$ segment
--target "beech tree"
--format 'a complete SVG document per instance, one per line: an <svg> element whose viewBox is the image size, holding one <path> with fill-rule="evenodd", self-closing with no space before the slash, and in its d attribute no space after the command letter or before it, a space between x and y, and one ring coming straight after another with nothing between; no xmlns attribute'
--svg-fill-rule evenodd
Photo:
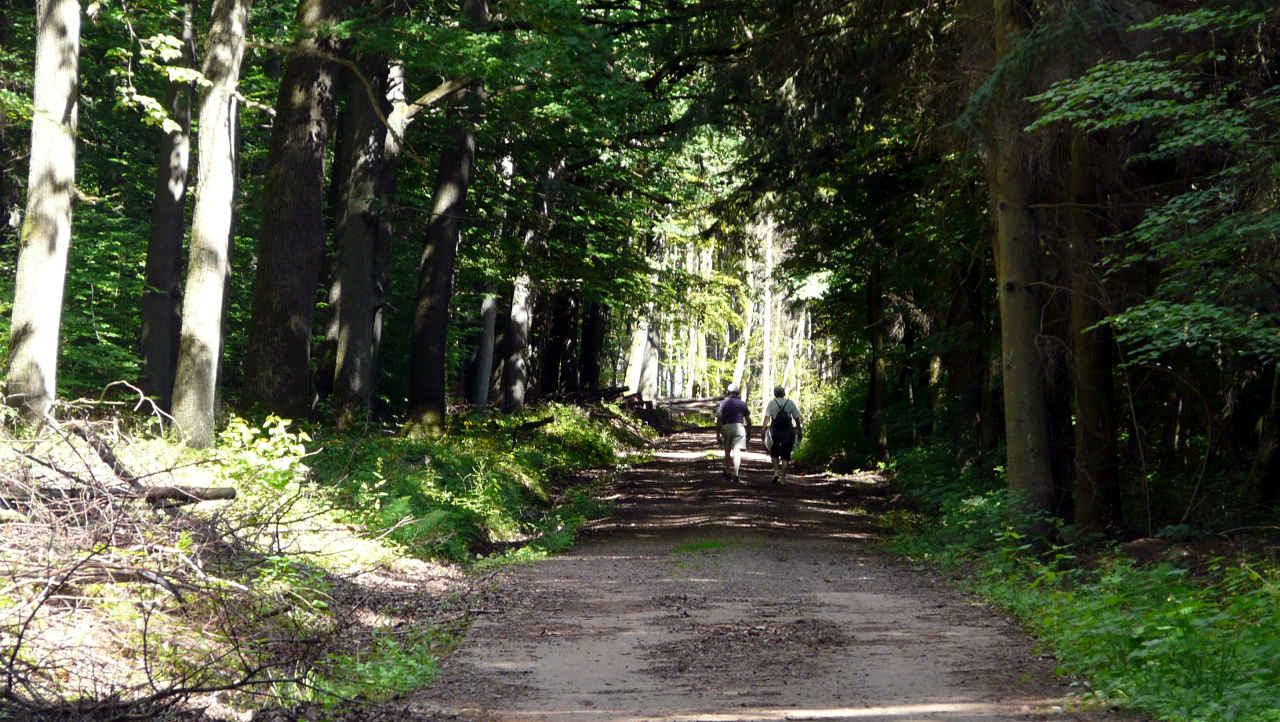
<svg viewBox="0 0 1280 722"><path fill-rule="evenodd" d="M162 409L169 410L172 392L180 329L181 269L182 245L186 232L185 208L189 185L190 152L191 97L195 89L192 82L171 79L168 84L167 111L171 123L163 131L156 171L149 240L146 257L146 288L142 301L140 345L143 362L142 391L157 400ZM195 35L195 1L189 0L182 6L181 31L181 65L193 68L196 58Z"/></svg>
<svg viewBox="0 0 1280 722"><path fill-rule="evenodd" d="M336 50L326 34L346 10L347 0L299 0L295 25L300 36L286 57L278 96L263 191L253 311L245 360L245 399L290 418L308 414L312 401L311 336L326 233L323 211L325 158L334 121L337 66L328 58Z"/></svg>
<svg viewBox="0 0 1280 722"><path fill-rule="evenodd" d="M6 396L9 403L18 407L29 422L45 418L56 398L58 345L67 259L72 233L72 205L75 187L80 31L80 6L78 0L36 0L36 45L30 155L26 210L22 225L10 335Z"/></svg>
<svg viewBox="0 0 1280 722"><path fill-rule="evenodd" d="M246 30L250 8L250 0L216 0L212 12L212 22L206 42L202 71L208 84L203 93L198 121L198 171L195 208L193 214L189 261L183 300L182 324L173 400L173 415L189 445L202 448L213 443L215 431L215 406L222 346L222 317L227 286L234 199L237 176L237 85L246 42Z"/></svg>
<svg viewBox="0 0 1280 722"><path fill-rule="evenodd" d="M334 386L339 428L344 428L365 416L371 406L380 326L377 320L385 294L385 271L379 273L385 254L379 247L388 242L377 207L387 141L387 126L382 122L392 101L388 94L403 94L402 77L399 88L386 90L389 67L384 58L371 53L360 65L367 86L361 82L348 82L351 137L345 145L350 156L343 165L348 171L342 194L342 208L336 231L338 251L337 274L337 340Z"/></svg>

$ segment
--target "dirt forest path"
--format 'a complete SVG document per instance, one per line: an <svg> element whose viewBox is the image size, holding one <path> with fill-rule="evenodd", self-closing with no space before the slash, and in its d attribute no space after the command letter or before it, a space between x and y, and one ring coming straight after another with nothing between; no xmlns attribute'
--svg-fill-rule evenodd
<svg viewBox="0 0 1280 722"><path fill-rule="evenodd" d="M669 436L652 460L622 474L608 489L617 513L593 525L570 553L501 571L474 623L432 687L404 701L406 718L461 720L831 720L1113 720L1103 711L1086 712L1064 699L1065 687L1019 628L927 575L877 554L867 542L877 535L876 512L886 507L885 490L872 475L837 478L822 474L794 474L787 484L775 486L757 438L745 461L742 486L729 484L720 475L710 429Z"/></svg>

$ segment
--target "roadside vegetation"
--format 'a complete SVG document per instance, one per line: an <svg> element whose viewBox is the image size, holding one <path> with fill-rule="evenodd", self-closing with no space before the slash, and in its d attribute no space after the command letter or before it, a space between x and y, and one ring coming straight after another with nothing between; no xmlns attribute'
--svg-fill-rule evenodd
<svg viewBox="0 0 1280 722"><path fill-rule="evenodd" d="M408 439L371 426L347 435L311 434L276 416L255 423L235 416L227 421L215 450L193 451L97 406L79 408L64 429L36 436L5 433L0 566L0 717L151 715L195 706L216 717L236 709L333 705L380 699L426 685L464 622L480 577L462 572L541 556L568 546L582 523L604 510L589 498L589 474L605 474L622 463L615 452L644 438L638 427L615 409L552 405L505 417L459 414L449 435L433 440ZM139 489L180 488L196 496L234 489L235 498L188 503L177 497L150 501Z"/></svg>
<svg viewBox="0 0 1280 722"><path fill-rule="evenodd" d="M883 466L907 505L885 518L891 532L886 548L898 555L953 576L961 586L1018 619L1053 654L1082 697L1174 722L1280 721L1280 575L1274 522L1233 530L1231 515L1197 517L1196 524L1169 524L1144 537L1121 542L1090 534L1057 519L1044 519L1051 530L1048 538L1029 538L1021 530L1037 527L1012 510L1003 469L974 459L957 465L955 447L936 439L902 450ZM847 466L874 465L870 448L854 419L864 392L849 384L818 405L799 455L808 462Z"/></svg>

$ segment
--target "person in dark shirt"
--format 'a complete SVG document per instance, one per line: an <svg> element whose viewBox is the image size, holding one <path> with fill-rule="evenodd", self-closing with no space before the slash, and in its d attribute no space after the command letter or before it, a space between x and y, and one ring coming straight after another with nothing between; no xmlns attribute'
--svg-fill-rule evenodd
<svg viewBox="0 0 1280 722"><path fill-rule="evenodd" d="M727 396L720 404L717 410L716 423L719 430L721 444L724 452L724 477L740 484L741 453L747 446L751 426L750 412L746 404L740 397L740 387L736 384L731 384L727 390Z"/></svg>

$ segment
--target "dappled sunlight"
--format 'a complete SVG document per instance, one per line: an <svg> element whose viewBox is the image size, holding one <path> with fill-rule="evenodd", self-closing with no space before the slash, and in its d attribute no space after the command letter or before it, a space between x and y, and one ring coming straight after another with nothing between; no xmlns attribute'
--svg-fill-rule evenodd
<svg viewBox="0 0 1280 722"><path fill-rule="evenodd" d="M862 509L877 505L885 491L880 478L872 473L843 478L801 469L792 471L784 483L772 484L773 468L770 459L758 449L742 454L741 483L734 484L723 476L723 457L709 429L677 435L667 440L664 450L655 452L652 459L623 472L602 497L615 508L609 518L590 523L585 530L586 535L625 532L633 534L689 529L760 530L851 541L873 539L880 535L873 516Z"/></svg>

